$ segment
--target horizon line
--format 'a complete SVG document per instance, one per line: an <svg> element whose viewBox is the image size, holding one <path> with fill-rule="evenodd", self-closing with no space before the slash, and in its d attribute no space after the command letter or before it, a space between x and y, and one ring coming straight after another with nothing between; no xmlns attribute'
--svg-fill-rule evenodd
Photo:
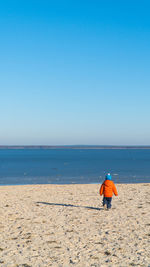
<svg viewBox="0 0 150 267"><path fill-rule="evenodd" d="M21 149L21 148L23 149L34 148L32 149L41 148L41 149L48 148L46 149L55 148L149 148L150 150L150 145L0 145L0 149L6 149L4 148L9 149L9 148L12 149L18 149L16 148Z"/></svg>

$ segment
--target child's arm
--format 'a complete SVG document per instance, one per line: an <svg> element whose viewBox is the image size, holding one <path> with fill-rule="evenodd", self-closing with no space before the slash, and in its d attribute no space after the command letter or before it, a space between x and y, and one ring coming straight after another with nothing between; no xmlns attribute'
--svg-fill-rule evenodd
<svg viewBox="0 0 150 267"><path fill-rule="evenodd" d="M99 190L100 194L101 197L104 191L104 185L102 184L100 188L100 192Z"/></svg>
<svg viewBox="0 0 150 267"><path fill-rule="evenodd" d="M116 195L114 196L118 196L118 194L115 184L113 184L113 193Z"/></svg>

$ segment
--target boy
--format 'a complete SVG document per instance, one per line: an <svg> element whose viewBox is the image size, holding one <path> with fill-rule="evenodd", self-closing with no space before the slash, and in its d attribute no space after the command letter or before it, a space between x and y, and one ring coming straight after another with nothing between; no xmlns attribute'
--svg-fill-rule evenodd
<svg viewBox="0 0 150 267"><path fill-rule="evenodd" d="M104 195L103 199L103 203L104 209L110 209L111 207L111 203L113 194L114 192L115 196L118 196L118 193L114 183L113 184L112 178L109 172L105 177L105 181L103 183L100 188L100 195Z"/></svg>

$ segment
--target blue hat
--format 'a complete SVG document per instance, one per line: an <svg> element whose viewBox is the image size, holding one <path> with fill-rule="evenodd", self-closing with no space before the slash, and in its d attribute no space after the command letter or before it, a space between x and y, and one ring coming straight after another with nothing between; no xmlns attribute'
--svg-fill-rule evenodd
<svg viewBox="0 0 150 267"><path fill-rule="evenodd" d="M106 180L112 180L112 178L109 172L105 177Z"/></svg>

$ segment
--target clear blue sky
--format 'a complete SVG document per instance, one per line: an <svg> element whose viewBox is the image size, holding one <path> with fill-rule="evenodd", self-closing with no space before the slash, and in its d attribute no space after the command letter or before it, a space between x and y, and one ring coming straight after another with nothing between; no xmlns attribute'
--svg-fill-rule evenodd
<svg viewBox="0 0 150 267"><path fill-rule="evenodd" d="M72 1L44 0L21 0L5 0L0 2L0 113L0 144L18 145L22 144L29 145L43 144L54 145L74 144L123 145L150 145L150 13L150 1L129 0L124 1L76 0Z"/></svg>

